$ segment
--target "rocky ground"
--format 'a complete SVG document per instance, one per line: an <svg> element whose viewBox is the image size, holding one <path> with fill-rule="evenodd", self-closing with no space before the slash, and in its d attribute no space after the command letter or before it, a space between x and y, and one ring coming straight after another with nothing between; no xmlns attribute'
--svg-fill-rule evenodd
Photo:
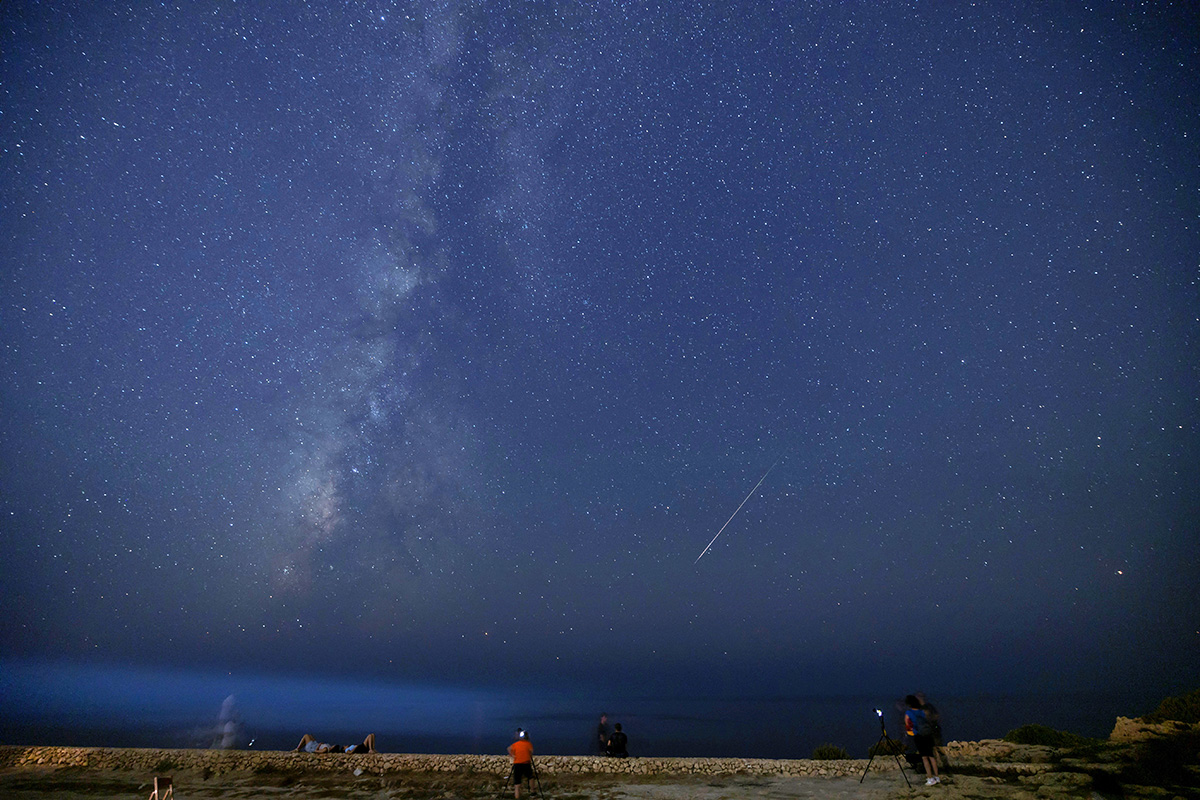
<svg viewBox="0 0 1200 800"><path fill-rule="evenodd" d="M877 757L866 774L867 760L822 762L743 759L632 759L621 761L583 757L541 757L538 763L541 795L552 800L733 800L741 797L768 800L836 800L928 797L949 800L1051 800L1058 798L1200 798L1200 726L1148 726L1135 720L1119 720L1110 739L1067 748L1011 744L995 740L947 745L948 764L940 784L926 787L923 775L898 771L895 757ZM478 800L508 796L504 759L490 756L433 756L386 754L365 757L276 753L0 747L0 797L10 800L149 798L154 774L172 774L178 799L284 798Z"/></svg>

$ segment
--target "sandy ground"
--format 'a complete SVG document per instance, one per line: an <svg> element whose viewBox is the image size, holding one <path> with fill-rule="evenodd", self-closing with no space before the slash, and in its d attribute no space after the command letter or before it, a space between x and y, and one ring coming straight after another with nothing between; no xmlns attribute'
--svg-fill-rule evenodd
<svg viewBox="0 0 1200 800"><path fill-rule="evenodd" d="M543 776L540 793L551 800L727 800L754 798L777 800L842 799L882 800L925 794L927 790L922 780L913 779L914 792L909 790L898 772L869 774L861 785L858 778L796 778L741 776L694 778L635 779L609 776ZM483 800L512 797L511 789L496 779L480 775L314 776L231 774L205 779L198 775L179 774L175 776L175 796L180 800L263 798L314 798L356 800L399 798L406 800ZM95 800L148 798L153 788L148 778L125 772L96 772L76 770L35 770L26 768L0 772L0 796L8 800Z"/></svg>
<svg viewBox="0 0 1200 800"><path fill-rule="evenodd" d="M911 789L897 771L868 774L861 784L858 777L796 778L755 776L640 778L608 776L543 776L541 796L550 800L890 800L894 798L942 798L946 800L979 800L1025 798L1094 798L1098 795L1082 786L1055 786L1056 792L1025 784L1018 779L948 775L940 786L926 787L922 776L910 775ZM321 798L325 800L454 800L498 800L511 797L511 789L495 778L476 774L417 774L344 776L340 775L265 775L231 773L216 777L175 774L175 797L179 800L240 800L244 798ZM125 800L150 797L152 786L148 778L127 772L101 772L69 769L39 770L25 768L0 771L0 798L7 800Z"/></svg>

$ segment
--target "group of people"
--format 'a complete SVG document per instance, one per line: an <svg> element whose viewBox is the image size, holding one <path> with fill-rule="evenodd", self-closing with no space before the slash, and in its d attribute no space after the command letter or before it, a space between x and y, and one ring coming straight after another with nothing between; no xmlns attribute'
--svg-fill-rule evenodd
<svg viewBox="0 0 1200 800"><path fill-rule="evenodd" d="M623 732L621 723L615 724L610 734L607 723L608 718L606 713L602 712L599 719L596 744L597 750L600 755L615 757L628 757L628 736Z"/></svg>
<svg viewBox="0 0 1200 800"><path fill-rule="evenodd" d="M513 762L511 775L515 800L520 800L523 786L528 788L536 776L536 770L533 764L533 747L525 730L517 728L515 741L508 747L508 753ZM614 757L628 757L628 737L623 731L620 723L616 723L610 733L608 726L608 716L601 712L596 737L596 746L599 754Z"/></svg>
<svg viewBox="0 0 1200 800"><path fill-rule="evenodd" d="M513 762L511 774L515 799L520 800L523 787L529 787L536 776L533 760L533 747L525 730L517 728L515 741L506 749ZM376 753L374 733L368 734L362 743L342 746L318 741L313 735L305 733L294 751L318 754L334 753L357 754ZM628 757L628 739L620 723L615 724L609 733L607 715L602 712L597 730L597 744L600 754L615 757Z"/></svg>
<svg viewBox="0 0 1200 800"><path fill-rule="evenodd" d="M916 751L927 776L926 785L931 786L941 782L938 770L939 749L942 744L942 737L939 712L933 705L927 702L922 693L906 695L905 702L905 728L907 736L912 736Z"/></svg>
<svg viewBox="0 0 1200 800"><path fill-rule="evenodd" d="M319 742L310 734L305 733L293 752L302 752L319 754L332 753L359 754L373 754L378 752L375 748L375 734L371 733L367 735L362 743L343 746Z"/></svg>
<svg viewBox="0 0 1200 800"><path fill-rule="evenodd" d="M906 695L904 716L906 735L912 737L917 754L926 773L926 785L932 786L940 783L938 768L938 750L942 743L940 716L936 708L921 693ZM536 775L533 763L533 747L525 730L517 728L515 741L506 749L512 760L512 780L515 800L520 800L523 787L529 787ZM619 722L609 731L607 714L601 712L596 732L595 747L600 755L612 757L628 757L628 738ZM294 751L320 754L329 753L361 754L376 753L375 734L367 735L362 743L343 746L319 742L311 734L304 734Z"/></svg>
<svg viewBox="0 0 1200 800"><path fill-rule="evenodd" d="M906 695L904 716L906 735L912 737L917 755L926 773L926 786L940 784L938 768L938 750L942 744L940 716L936 708L921 693ZM533 763L533 747L525 730L517 728L515 741L506 749L512 760L511 775L515 800L521 800L522 788L530 788L537 775ZM612 757L628 757L628 738L619 722L609 731L607 714L601 712L596 732L595 747L600 755ZM294 751L320 754L329 753L363 754L376 753L375 734L367 735L362 743L343 746L320 742L309 734L304 734Z"/></svg>

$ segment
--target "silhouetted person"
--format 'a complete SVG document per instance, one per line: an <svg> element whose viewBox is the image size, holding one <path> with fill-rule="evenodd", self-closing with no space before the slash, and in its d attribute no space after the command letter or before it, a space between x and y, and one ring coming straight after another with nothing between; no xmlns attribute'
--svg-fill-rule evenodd
<svg viewBox="0 0 1200 800"><path fill-rule="evenodd" d="M607 755L614 757L628 757L627 746L627 736L622 730L621 724L617 723L614 727L614 731L606 744L606 749Z"/></svg>
<svg viewBox="0 0 1200 800"><path fill-rule="evenodd" d="M942 729L940 713L936 707L930 702L921 691L914 694L931 725L934 741L934 760L940 765L949 766L949 759L944 748L944 737Z"/></svg>
<svg viewBox="0 0 1200 800"><path fill-rule="evenodd" d="M594 747L599 755L607 755L607 746L609 738L609 731L607 723L607 715L603 712L601 712L597 729L597 737L594 741Z"/></svg>

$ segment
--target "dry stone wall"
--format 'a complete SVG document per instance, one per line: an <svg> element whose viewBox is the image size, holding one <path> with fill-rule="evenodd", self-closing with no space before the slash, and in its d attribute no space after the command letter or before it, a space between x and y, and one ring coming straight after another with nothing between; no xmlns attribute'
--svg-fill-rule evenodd
<svg viewBox="0 0 1200 800"><path fill-rule="evenodd" d="M0 746L0 768L27 767L130 771L167 776L176 772L193 772L214 775L229 773L263 773L360 772L379 774L406 772L455 772L506 775L511 765L507 756L481 755L370 754L366 755L326 754L322 755L274 751L233 751L178 749L89 748L33 746ZM589 756L544 756L536 757L537 768L543 773L612 774L657 776L694 775L846 776L862 774L867 765L865 758L827 761L724 758L638 758L618 759ZM875 758L871 771L896 771L894 759Z"/></svg>

